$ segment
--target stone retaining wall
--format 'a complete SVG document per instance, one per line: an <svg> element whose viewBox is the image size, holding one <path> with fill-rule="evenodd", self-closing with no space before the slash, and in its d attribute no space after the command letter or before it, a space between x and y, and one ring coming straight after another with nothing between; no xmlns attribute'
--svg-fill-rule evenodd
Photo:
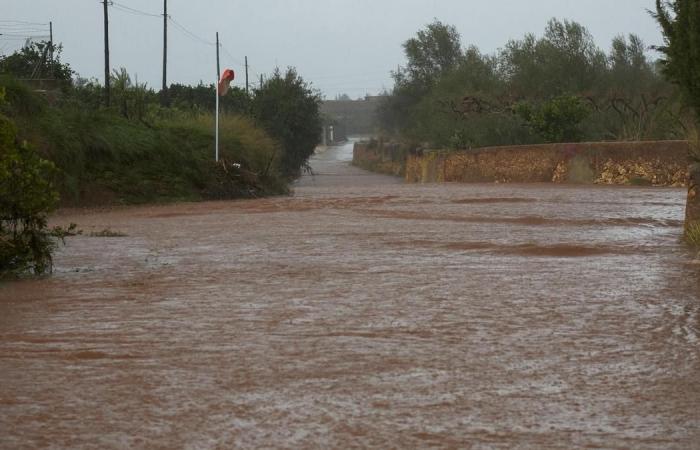
<svg viewBox="0 0 700 450"><path fill-rule="evenodd" d="M440 182L532 182L626 184L663 186L684 186L688 183L689 145L686 141L656 141L652 142L616 142L538 145L484 148L475 150L451 152L427 150L417 154L411 154L397 144L361 143L355 146L354 164L371 170L404 175L407 182L421 183Z"/></svg>
<svg viewBox="0 0 700 450"><path fill-rule="evenodd" d="M353 165L368 170L379 173L398 176L403 176L405 172L406 155L408 154L407 147L397 143L385 143L381 141L373 140L369 142L359 142L355 143L353 151Z"/></svg>

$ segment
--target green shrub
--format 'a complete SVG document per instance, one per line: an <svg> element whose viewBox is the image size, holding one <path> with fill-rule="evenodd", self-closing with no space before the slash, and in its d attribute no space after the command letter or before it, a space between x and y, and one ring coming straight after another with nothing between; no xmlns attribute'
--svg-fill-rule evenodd
<svg viewBox="0 0 700 450"><path fill-rule="evenodd" d="M47 226L47 214L55 208L59 199L53 183L56 173L56 168L54 164L42 158L27 145L3 146L0 159L0 276L31 271L39 275L51 270L52 260L52 253L56 245L56 235L60 230L50 231Z"/></svg>
<svg viewBox="0 0 700 450"><path fill-rule="evenodd" d="M294 68L290 68L283 74L277 69L273 74L256 93L251 105L252 115L261 126L275 139L279 142L282 152L279 162L280 169L285 176L292 177L298 176L302 168L306 166L309 158L314 152L316 147L320 141L322 124L319 107L321 101L318 93L312 90L311 86L300 77Z"/></svg>
<svg viewBox="0 0 700 450"><path fill-rule="evenodd" d="M700 222L690 223L686 228L684 238L685 242L692 246L696 247L700 247Z"/></svg>
<svg viewBox="0 0 700 450"><path fill-rule="evenodd" d="M16 138L17 132L17 128L15 124L10 119L3 115L0 115L0 149L6 149L11 148L14 144ZM0 95L2 94L0 91Z"/></svg>
<svg viewBox="0 0 700 450"><path fill-rule="evenodd" d="M528 103L520 103L515 107L515 111L533 130L544 138L546 142L554 143L559 142L579 142L583 136L580 124L590 113L589 109L581 99L575 96L559 96L536 106Z"/></svg>
<svg viewBox="0 0 700 450"><path fill-rule="evenodd" d="M33 92L24 84L12 77L7 75L0 75L0 85L4 91L5 104L2 108L6 114L13 117L22 116L36 116L44 112L46 108L46 100L41 96L37 95Z"/></svg>

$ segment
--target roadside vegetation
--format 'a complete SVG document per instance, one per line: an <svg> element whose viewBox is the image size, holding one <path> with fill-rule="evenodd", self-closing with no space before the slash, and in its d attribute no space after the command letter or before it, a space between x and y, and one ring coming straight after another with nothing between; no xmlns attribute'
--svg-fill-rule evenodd
<svg viewBox="0 0 700 450"><path fill-rule="evenodd" d="M166 92L157 92L132 79L125 69L113 71L110 107L104 106L105 92L99 82L77 78L69 65L61 62L61 47L50 49L47 43L35 43L11 55L0 58L0 136L0 274L50 271L51 253L67 230L48 230L46 216L59 205L79 206L239 198L286 194L290 181L301 173L320 138L319 95L291 68L284 72L276 71L260 87L249 94L235 86L221 99L220 138L220 162L214 162L214 85L186 86L174 83ZM31 82L39 77L54 80L47 86Z"/></svg>
<svg viewBox="0 0 700 450"><path fill-rule="evenodd" d="M647 46L637 35L617 36L607 51L598 47L589 31L579 23L552 19L541 36L529 34L520 39L508 41L496 54L484 54L475 46L463 47L460 34L454 27L436 20L403 44L407 63L394 73L395 87L380 109L380 121L385 132L401 140L443 149L465 149L497 145L616 140L676 139L685 137L684 122L687 112L680 100L680 90L664 77L661 62L650 60Z"/></svg>
<svg viewBox="0 0 700 450"><path fill-rule="evenodd" d="M656 10L653 15L661 26L664 37L665 45L657 49L663 53L664 58L661 62L664 74L674 83L680 87L683 103L690 109L692 114L687 128L692 149L692 156L695 162L691 169L691 182L685 227L685 233L686 241L692 245L700 247L700 204L698 196L700 192L700 185L694 185L694 180L700 179L700 141L698 137L700 128L700 67L700 0L682 0L666 1L656 0Z"/></svg>
<svg viewBox="0 0 700 450"><path fill-rule="evenodd" d="M30 272L41 274L51 270L52 262L52 253L60 241L74 230L73 225L67 230L59 228L48 229L47 215L56 208L59 198L55 183L59 171L53 163L41 157L34 148L26 142L19 143L17 139L17 125L8 117L0 112L0 278ZM0 109L7 106L5 89L0 86Z"/></svg>

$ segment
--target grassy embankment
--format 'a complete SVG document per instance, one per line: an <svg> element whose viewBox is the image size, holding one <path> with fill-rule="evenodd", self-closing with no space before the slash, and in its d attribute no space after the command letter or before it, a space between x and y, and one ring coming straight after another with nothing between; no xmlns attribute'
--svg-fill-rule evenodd
<svg viewBox="0 0 700 450"><path fill-rule="evenodd" d="M248 118L240 116L223 116L220 125L220 153L223 164L214 164L214 119L212 114L184 112L176 109L156 108L142 120L125 119L115 110L90 107L67 93L50 102L45 95L33 92L18 82L8 78L0 78L0 86L5 86L7 103L4 112L17 124L19 140L25 140L45 158L55 163L60 170L59 188L62 204L72 206L180 201L272 195L287 192L286 181L278 172L278 144Z"/></svg>

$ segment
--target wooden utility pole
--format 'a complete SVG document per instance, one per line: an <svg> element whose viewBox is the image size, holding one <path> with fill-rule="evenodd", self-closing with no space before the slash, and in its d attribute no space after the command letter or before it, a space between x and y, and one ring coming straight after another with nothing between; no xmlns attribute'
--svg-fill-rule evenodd
<svg viewBox="0 0 700 450"><path fill-rule="evenodd" d="M248 70L249 68L248 63L248 59L246 55L245 58L245 74L246 90L246 94L249 94L249 77Z"/></svg>
<svg viewBox="0 0 700 450"><path fill-rule="evenodd" d="M108 0L103 0L104 14L104 49L105 69L104 67L105 75L105 103L108 108L110 105L110 85L109 42L109 30L108 7Z"/></svg>
<svg viewBox="0 0 700 450"><path fill-rule="evenodd" d="M162 81L161 104L166 107L168 103L167 78L167 26L168 22L167 5L167 0L164 0L163 27L163 68Z"/></svg>
<svg viewBox="0 0 700 450"><path fill-rule="evenodd" d="M54 76L54 49L53 34L53 30L52 21L50 21L49 24L50 39L49 44L49 58L50 56L49 69L50 73L49 75L52 79Z"/></svg>
<svg viewBox="0 0 700 450"><path fill-rule="evenodd" d="M215 106L216 111L215 112L215 161L218 162L219 160L219 111L220 109L219 104L220 100L219 89L220 67L219 46L220 48L219 39L219 34L220 33L216 32L216 70L217 72L215 80L216 101Z"/></svg>
<svg viewBox="0 0 700 450"><path fill-rule="evenodd" d="M260 78L260 88L262 91L263 87L263 76L261 73Z"/></svg>

